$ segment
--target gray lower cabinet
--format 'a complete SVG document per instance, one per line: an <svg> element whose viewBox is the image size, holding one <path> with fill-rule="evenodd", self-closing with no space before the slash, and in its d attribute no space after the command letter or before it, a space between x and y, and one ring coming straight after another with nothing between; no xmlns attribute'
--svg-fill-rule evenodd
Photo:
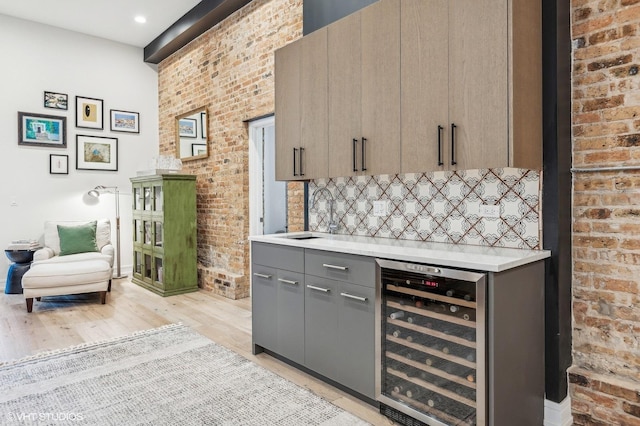
<svg viewBox="0 0 640 426"><path fill-rule="evenodd" d="M252 336L254 354L267 349L363 395L375 399L375 303L376 299L375 274L375 263L373 258L252 242Z"/></svg>
<svg viewBox="0 0 640 426"><path fill-rule="evenodd" d="M305 275L305 366L337 382L370 398L375 397L375 288Z"/></svg>
<svg viewBox="0 0 640 426"><path fill-rule="evenodd" d="M338 328L339 374L340 382L362 394L374 399L375 393L375 287L369 287L340 282L340 291L338 297Z"/></svg>
<svg viewBox="0 0 640 426"><path fill-rule="evenodd" d="M304 267L304 250L299 248L283 247L266 244L254 243L252 247L252 334L254 353L259 353L264 347L300 364L304 364L304 308L304 276L302 272ZM281 269L281 267L296 269L301 272Z"/></svg>
<svg viewBox="0 0 640 426"><path fill-rule="evenodd" d="M338 305L337 301L338 291L338 282L307 275L305 281L305 366L333 380L338 381L338 363L337 358L339 353L338 340Z"/></svg>

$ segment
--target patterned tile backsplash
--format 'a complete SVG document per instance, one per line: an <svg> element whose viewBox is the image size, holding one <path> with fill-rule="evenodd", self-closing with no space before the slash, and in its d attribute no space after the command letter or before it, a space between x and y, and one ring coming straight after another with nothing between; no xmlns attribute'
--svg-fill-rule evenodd
<svg viewBox="0 0 640 426"><path fill-rule="evenodd" d="M334 210L335 219L339 226L337 233L422 241L532 249L541 249L541 177L539 171L513 168L485 169L417 174L385 175L322 179L309 182L310 205L309 214L309 230L324 232L328 230L329 200L324 191L318 194L316 202L312 207L311 198L318 187L327 187L335 199ZM479 215L482 204L499 206L500 213L498 218ZM374 216L374 203L377 199L385 201L386 213L382 216Z"/></svg>

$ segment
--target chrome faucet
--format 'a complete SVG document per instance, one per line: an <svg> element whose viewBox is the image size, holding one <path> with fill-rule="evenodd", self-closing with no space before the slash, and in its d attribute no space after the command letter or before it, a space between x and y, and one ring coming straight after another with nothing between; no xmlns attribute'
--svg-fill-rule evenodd
<svg viewBox="0 0 640 426"><path fill-rule="evenodd" d="M334 234L339 227L339 226L334 220L334 204L335 200L332 195L330 191L325 187L318 187L313 193L311 197L311 208L313 208L315 204L317 196L321 193L325 191L328 195L329 201L329 222L328 229L330 234Z"/></svg>

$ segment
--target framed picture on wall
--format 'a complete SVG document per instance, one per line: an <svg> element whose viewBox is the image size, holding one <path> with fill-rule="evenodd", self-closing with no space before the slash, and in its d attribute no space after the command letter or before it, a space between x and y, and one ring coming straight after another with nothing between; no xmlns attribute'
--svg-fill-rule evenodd
<svg viewBox="0 0 640 426"><path fill-rule="evenodd" d="M179 137L197 138L197 123L196 119L187 118L183 118L179 120Z"/></svg>
<svg viewBox="0 0 640 426"><path fill-rule="evenodd" d="M66 110L68 109L68 95L66 94L44 91L44 107L53 109Z"/></svg>
<svg viewBox="0 0 640 426"><path fill-rule="evenodd" d="M103 101L104 100L80 96L76 96L76 127L81 128L97 129L101 130L104 128L103 111Z"/></svg>
<svg viewBox="0 0 640 426"><path fill-rule="evenodd" d="M66 148L66 117L22 112L18 112L18 128L19 132L18 139L18 145L31 146L40 146L62 148Z"/></svg>
<svg viewBox="0 0 640 426"><path fill-rule="evenodd" d="M50 174L68 174L68 155L62 155L50 154Z"/></svg>
<svg viewBox="0 0 640 426"><path fill-rule="evenodd" d="M200 114L201 128L201 138L203 139L207 139L207 116L206 112L201 112Z"/></svg>
<svg viewBox="0 0 640 426"><path fill-rule="evenodd" d="M118 171L118 139L116 138L82 135L76 135L76 169L81 170L99 170Z"/></svg>
<svg viewBox="0 0 640 426"><path fill-rule="evenodd" d="M110 130L120 132L139 133L139 113L135 112L116 110L110 109Z"/></svg>
<svg viewBox="0 0 640 426"><path fill-rule="evenodd" d="M192 156L197 156L202 155L207 153L207 148L206 144L194 144L196 143L192 144Z"/></svg>

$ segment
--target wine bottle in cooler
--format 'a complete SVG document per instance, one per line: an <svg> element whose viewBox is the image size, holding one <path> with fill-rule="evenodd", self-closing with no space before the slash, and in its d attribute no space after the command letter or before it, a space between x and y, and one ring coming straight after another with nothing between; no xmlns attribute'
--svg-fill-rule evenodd
<svg viewBox="0 0 640 426"><path fill-rule="evenodd" d="M404 317L405 315L404 311L394 311L396 312L392 312L389 316L390 319L400 319Z"/></svg>
<svg viewBox="0 0 640 426"><path fill-rule="evenodd" d="M411 387L405 391L405 395L409 398L416 400L420 399L424 394L424 390L422 388L416 387Z"/></svg>

